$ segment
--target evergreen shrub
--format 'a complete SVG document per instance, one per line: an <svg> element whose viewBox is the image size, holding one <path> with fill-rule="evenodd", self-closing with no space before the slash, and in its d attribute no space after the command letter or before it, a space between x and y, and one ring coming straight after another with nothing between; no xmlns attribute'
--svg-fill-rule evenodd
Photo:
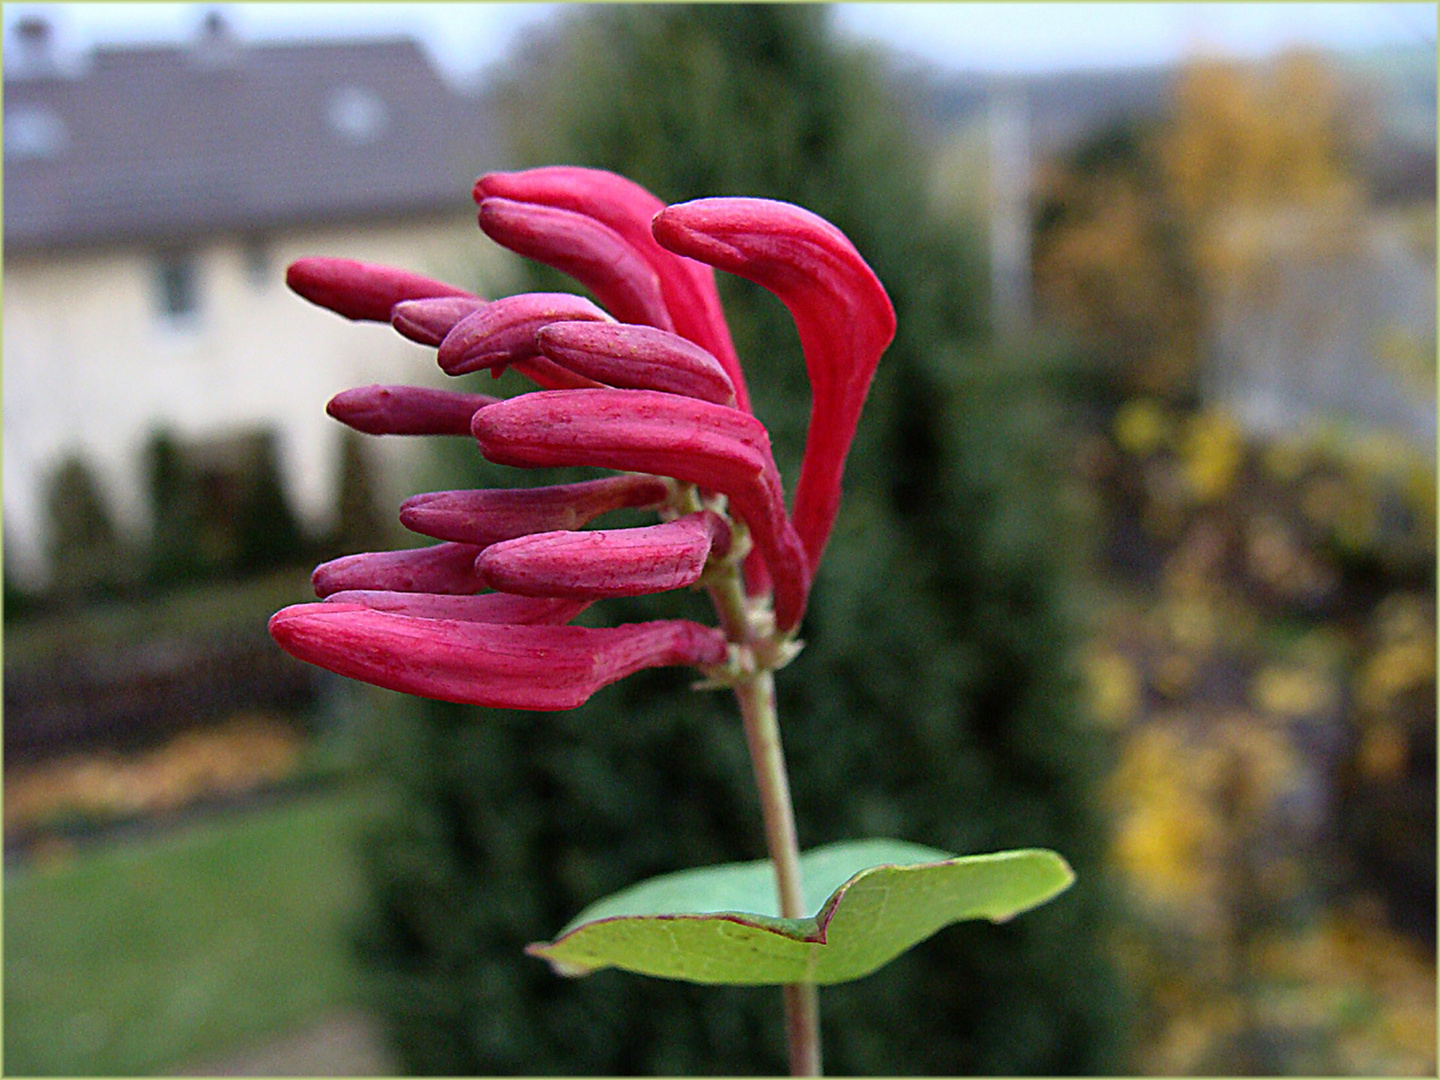
<svg viewBox="0 0 1440 1080"><path fill-rule="evenodd" d="M1046 365L987 349L976 284L986 278L972 241L935 221L926 206L926 152L883 70L836 44L823 8L800 6L599 6L569 13L505 88L520 166L559 162L609 168L636 179L667 201L739 193L787 199L820 213L848 234L885 283L899 315L900 335L882 362L847 470L845 501L805 623L803 660L779 674L780 711L802 845L887 834L959 853L1041 845L1064 853L1080 877L1066 896L1010 924L955 925L871 977L821 991L826 1070L839 1074L1098 1074L1120 1067L1125 996L1106 954L1112 907L1103 869L1102 740L1080 715L1066 603L1066 535L1057 511ZM764 856L758 806L739 721L724 697L692 693L675 670L650 670L611 687L575 711L539 714L387 699L373 730L374 762L389 797L367 831L363 852L370 907L357 935L371 999L408 1071L420 1074L772 1074L785 1070L785 1050L774 989L693 986L605 972L571 982L521 952L527 943L547 939L590 901L657 873ZM803 366L790 316L767 293L718 275L735 340L788 487L794 481L809 406ZM457 439L440 487L510 486L518 480ZM605 604L582 617L618 622L704 613L677 593ZM531 288L563 285L537 269Z"/></svg>

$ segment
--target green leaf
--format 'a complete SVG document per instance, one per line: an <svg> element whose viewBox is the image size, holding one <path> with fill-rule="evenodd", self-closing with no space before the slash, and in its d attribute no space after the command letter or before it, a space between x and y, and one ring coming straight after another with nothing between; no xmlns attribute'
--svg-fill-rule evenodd
<svg viewBox="0 0 1440 1080"><path fill-rule="evenodd" d="M771 864L768 860L711 867L662 876L621 891L588 907L551 942L531 944L526 952L545 959L562 975L579 976L611 966L642 974L709 984L759 985L804 982L827 984L862 978L952 922L981 917L1000 922L1055 897L1074 881L1074 873L1062 857L1047 850L1022 850L961 857L897 840L867 840L836 843L801 855L803 891L810 919L780 919Z"/></svg>

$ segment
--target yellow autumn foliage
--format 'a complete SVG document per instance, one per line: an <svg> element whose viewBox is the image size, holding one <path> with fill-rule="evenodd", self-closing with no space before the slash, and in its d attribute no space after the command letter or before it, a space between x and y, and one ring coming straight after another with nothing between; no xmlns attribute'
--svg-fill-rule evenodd
<svg viewBox="0 0 1440 1080"><path fill-rule="evenodd" d="M1185 909L1215 891L1213 854L1224 839L1224 826L1203 794L1212 780L1205 755L1192 752L1178 723L1153 723L1132 733L1111 784L1118 808L1113 856L1139 892L1154 903Z"/></svg>
<svg viewBox="0 0 1440 1080"><path fill-rule="evenodd" d="M1435 680L1436 665L1434 638L1404 640L1383 646L1366 660L1358 676L1355 691L1357 703L1362 713L1379 713L1397 696Z"/></svg>
<svg viewBox="0 0 1440 1080"><path fill-rule="evenodd" d="M1337 704L1340 692L1333 678L1321 670L1282 664L1271 664L1261 669L1253 679L1250 690L1250 701L1257 709L1280 718L1296 719L1332 710Z"/></svg>
<svg viewBox="0 0 1440 1080"><path fill-rule="evenodd" d="M1318 54L1296 50L1268 68L1215 59L1201 59L1189 64L1176 89L1173 116L1159 145L1170 196L1191 221L1207 221L1234 209L1281 204L1310 206L1336 203L1352 195L1353 187L1343 153L1351 138L1346 103L1330 66Z"/></svg>
<svg viewBox="0 0 1440 1080"><path fill-rule="evenodd" d="M1372 782L1393 782L1403 774L1410 757L1409 740L1404 729L1400 724L1387 720L1382 720L1364 727L1360 735L1360 742L1356 752L1356 761L1361 777Z"/></svg>
<svg viewBox="0 0 1440 1080"><path fill-rule="evenodd" d="M1147 457L1156 453L1164 447L1170 436L1170 420L1162 406L1155 399L1143 396L1126 401L1117 411L1112 424L1116 441L1122 450L1137 457Z"/></svg>
<svg viewBox="0 0 1440 1080"><path fill-rule="evenodd" d="M172 810L202 798L248 791L283 779L295 769L302 747L300 736L287 724L265 716L242 714L216 726L183 733L161 747L129 756L72 756L17 770L6 778L4 821L6 832L35 826L69 814L103 819Z"/></svg>
<svg viewBox="0 0 1440 1080"><path fill-rule="evenodd" d="M1269 442L1262 450L1260 458L1262 467L1267 474L1282 483L1293 483L1312 467L1316 459L1315 449L1311 441L1291 434L1282 434Z"/></svg>
<svg viewBox="0 0 1440 1080"><path fill-rule="evenodd" d="M1090 704L1090 713L1101 726L1112 729L1124 727L1139 714L1141 702L1141 679L1134 663L1118 651L1102 648L1096 648L1088 651L1082 658L1082 667Z"/></svg>
<svg viewBox="0 0 1440 1080"><path fill-rule="evenodd" d="M1224 496L1232 488L1245 456L1245 440L1239 425L1224 410L1208 409L1194 414L1186 423L1180 447L1183 474L1189 493L1200 503L1212 503Z"/></svg>
<svg viewBox="0 0 1440 1080"><path fill-rule="evenodd" d="M1251 950L1255 974L1268 985L1263 1019L1278 1027L1298 1031L1337 1030L1332 1071L1352 1075L1434 1075L1436 1067L1436 993L1433 960L1425 955L1423 947L1385 926L1379 915L1360 903L1349 910L1334 910L1298 929L1276 928L1264 934ZM1356 1009L1355 1005L1368 1003L1384 1007Z"/></svg>
<svg viewBox="0 0 1440 1080"><path fill-rule="evenodd" d="M1194 389L1211 302L1218 296L1262 288L1278 213L1304 224L1305 241L1317 250L1351 242L1361 214L1360 188L1352 173L1353 149L1363 137L1352 104L1329 63L1317 53L1295 52L1267 65L1207 59L1190 62L1175 86L1167 117L1158 127L1102 161L1051 167L1041 179L1041 193L1052 213L1036 241L1035 282L1040 297L1058 316L1114 357L1129 388L1172 399Z"/></svg>

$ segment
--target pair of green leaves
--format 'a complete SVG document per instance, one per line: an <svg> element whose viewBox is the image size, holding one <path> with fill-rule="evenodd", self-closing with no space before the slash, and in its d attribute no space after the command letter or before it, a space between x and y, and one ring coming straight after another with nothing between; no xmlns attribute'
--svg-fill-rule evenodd
<svg viewBox="0 0 1440 1080"><path fill-rule="evenodd" d="M659 877L614 894L588 907L551 942L531 945L526 952L547 960L560 975L580 976L611 966L642 974L709 984L755 985L801 983L831 984L864 977L952 922L983 917L999 923L1053 898L1073 883L1074 873L1061 856L1047 850L1022 850L962 857L897 840L866 840L837 843L813 850L800 857L804 897L812 918L778 918L773 868L768 860L698 869Z"/></svg>

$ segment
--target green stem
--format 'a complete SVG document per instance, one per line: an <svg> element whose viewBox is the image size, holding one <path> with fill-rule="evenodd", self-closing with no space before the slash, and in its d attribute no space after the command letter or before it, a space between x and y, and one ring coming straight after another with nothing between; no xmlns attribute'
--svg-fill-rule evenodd
<svg viewBox="0 0 1440 1080"><path fill-rule="evenodd" d="M757 784L768 853L775 870L780 913L783 918L800 919L810 914L805 908L800 871L798 839L778 723L773 671L757 661L757 653L772 659L780 654L766 623L747 602L736 565L709 590L728 637L743 649L744 657L733 682ZM791 1076L821 1076L821 1050L817 986L811 983L796 983L782 987Z"/></svg>
<svg viewBox="0 0 1440 1080"><path fill-rule="evenodd" d="M818 1077L822 1075L818 990L814 983L799 983L782 986L791 1072L792 1076Z"/></svg>
<svg viewBox="0 0 1440 1080"><path fill-rule="evenodd" d="M781 917L795 919L807 917L801 883L798 840L780 738L772 672L763 669L738 681L735 687L760 798L768 851L775 869ZM791 1076L820 1076L821 1070L818 993L813 982L784 985L783 996Z"/></svg>
<svg viewBox="0 0 1440 1080"><path fill-rule="evenodd" d="M741 679L735 687L758 788L768 850L774 863L782 918L802 918L806 916L801 885L798 842L775 707L773 674L766 669Z"/></svg>
<svg viewBox="0 0 1440 1080"><path fill-rule="evenodd" d="M752 603L744 590L740 561L749 546L747 538L707 585L725 635L736 649L727 681L733 688L744 725L744 737L755 773L755 785L760 794L760 815L765 823L765 846L773 866L782 919L804 919L809 916L801 883L801 846L795 832L795 810L791 801L791 783L785 771L785 753L780 745L780 720L775 705L775 668L787 664L798 649L787 635L775 635L775 621L767 603ZM796 982L782 987L785 1004L785 1039L791 1053L791 1076L819 1076L822 1067L819 1051L819 993L812 982Z"/></svg>

